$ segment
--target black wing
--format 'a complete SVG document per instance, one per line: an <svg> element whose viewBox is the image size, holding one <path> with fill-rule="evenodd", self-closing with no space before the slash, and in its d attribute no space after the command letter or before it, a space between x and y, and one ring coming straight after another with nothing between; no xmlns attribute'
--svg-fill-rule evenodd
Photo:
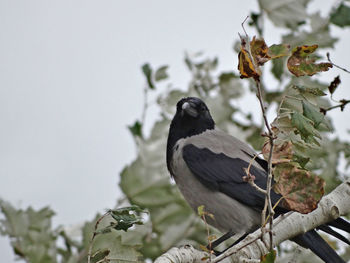
<svg viewBox="0 0 350 263"><path fill-rule="evenodd" d="M259 192L252 186L243 180L243 178L246 174L243 168L248 168L249 163L239 158L232 158L222 153L218 154L215 153L206 148L201 149L192 144L189 144L183 147L183 157L188 167L191 171L199 180L202 183L210 189L219 191L245 204L258 210L262 210L265 202L265 195ZM267 174L264 170L259 169L252 165L250 169L250 173L255 176L255 184L261 188L266 190L266 182ZM282 196L271 191L271 200L274 205ZM279 205L275 211L279 214L287 212L288 211Z"/></svg>

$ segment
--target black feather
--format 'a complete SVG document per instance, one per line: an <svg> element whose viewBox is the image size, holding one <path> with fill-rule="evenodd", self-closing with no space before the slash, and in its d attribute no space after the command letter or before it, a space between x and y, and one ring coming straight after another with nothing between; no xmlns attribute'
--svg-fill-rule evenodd
<svg viewBox="0 0 350 263"><path fill-rule="evenodd" d="M249 167L249 163L241 159L229 157L222 153L218 154L215 153L206 148L201 149L191 144L187 144L183 149L183 157L188 167L191 171L198 179L200 181L210 189L219 191L224 193L232 198L258 210L262 210L265 202L265 195L258 191L252 186L242 179L246 174L244 169ZM255 176L254 183L263 189L266 189L266 172L252 165L249 173ZM271 192L271 200L274 205L282 196L272 191ZM282 206L278 205L275 210L276 214L285 213L289 211L285 209Z"/></svg>
<svg viewBox="0 0 350 263"><path fill-rule="evenodd" d="M311 230L302 235L297 236L292 239L293 241L302 246L306 248L308 248L312 251L323 260L327 263L345 263L345 262L328 244L315 230Z"/></svg>

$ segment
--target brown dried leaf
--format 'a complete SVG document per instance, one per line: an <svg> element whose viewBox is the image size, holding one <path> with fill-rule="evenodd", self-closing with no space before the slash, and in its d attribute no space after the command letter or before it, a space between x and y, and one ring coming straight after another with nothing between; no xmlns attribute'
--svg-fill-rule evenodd
<svg viewBox="0 0 350 263"><path fill-rule="evenodd" d="M293 49L292 54L289 58L287 64L289 71L293 74L298 77L306 75L311 76L318 72L323 71L328 71L328 69L333 67L334 66L330 63L320 63L316 64L314 59L309 57L309 55L313 53L318 47L318 45L314 45L310 46L305 45L303 46L299 46Z"/></svg>
<svg viewBox="0 0 350 263"><path fill-rule="evenodd" d="M248 52L249 48L247 48L247 43L245 39L241 37L241 49L238 55L238 59L239 61L238 65L238 69L240 73L240 78L249 78L251 77L258 81L261 74L261 72L259 68L255 65L252 57L249 51Z"/></svg>
<svg viewBox="0 0 350 263"><path fill-rule="evenodd" d="M259 39L256 39L255 35L250 43L250 46L251 54L254 60L255 64L256 65L261 66L265 63L271 59L271 58L268 54L269 49L263 38Z"/></svg>
<svg viewBox="0 0 350 263"><path fill-rule="evenodd" d="M285 163L281 164L277 164L274 169L274 178L276 183L273 187L276 192L281 194L284 197L283 204L286 208L303 213L308 213L312 211L317 208L317 205L324 193L324 188L325 184L324 180L318 177L309 171L299 168L296 163Z"/></svg>
<svg viewBox="0 0 350 263"><path fill-rule="evenodd" d="M286 141L276 140L275 143L272 156L272 164L276 164L290 162L293 156L293 147L292 142L288 141ZM269 155L270 151L270 144L268 139L264 144L262 151L265 160L268 160Z"/></svg>
<svg viewBox="0 0 350 263"><path fill-rule="evenodd" d="M328 89L331 95L332 94L333 94L340 83L341 83L340 77L338 74L338 76L334 78L334 79L330 84L328 87Z"/></svg>

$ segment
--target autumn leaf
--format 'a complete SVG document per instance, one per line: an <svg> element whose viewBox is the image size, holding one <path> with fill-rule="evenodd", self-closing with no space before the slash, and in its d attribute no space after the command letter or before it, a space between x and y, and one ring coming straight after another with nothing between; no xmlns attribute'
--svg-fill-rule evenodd
<svg viewBox="0 0 350 263"><path fill-rule="evenodd" d="M256 66L247 46L247 43L245 39L241 37L241 47L240 51L238 55L239 64L238 65L238 69L240 73L240 78L249 78L251 77L255 79L255 80L259 80L261 73L260 69Z"/></svg>
<svg viewBox="0 0 350 263"><path fill-rule="evenodd" d="M328 87L328 89L331 95L332 94L334 93L336 89L339 85L341 82L339 74L338 76L334 78L334 79L330 84Z"/></svg>
<svg viewBox="0 0 350 263"><path fill-rule="evenodd" d="M309 171L299 168L296 163L285 163L281 164L277 164L274 169L274 178L276 183L273 187L276 192L281 194L284 198L282 202L285 207L294 211L297 211L301 213L308 213L312 211L317 208L317 205L324 193L324 188L325 184L324 180L318 177Z"/></svg>
<svg viewBox="0 0 350 263"><path fill-rule="evenodd" d="M272 164L276 164L281 163L290 162L293 156L293 148L292 142L288 141L275 140L275 144L272 156ZM262 151L264 157L266 161L267 160L270 152L270 144L268 140L267 140L264 145Z"/></svg>
<svg viewBox="0 0 350 263"><path fill-rule="evenodd" d="M254 60L255 64L256 65L261 66L265 63L271 59L269 55L268 54L269 49L265 42L263 38L258 39L254 36L252 41L250 43L251 54Z"/></svg>
<svg viewBox="0 0 350 263"><path fill-rule="evenodd" d="M329 68L333 68L331 63L317 63L319 64L314 63L315 59L310 57L309 55L313 53L318 47L318 45L314 45L310 46L305 45L303 46L299 46L293 49L292 54L289 58L287 64L289 71L293 74L298 77L306 75L311 76L321 71L328 71Z"/></svg>

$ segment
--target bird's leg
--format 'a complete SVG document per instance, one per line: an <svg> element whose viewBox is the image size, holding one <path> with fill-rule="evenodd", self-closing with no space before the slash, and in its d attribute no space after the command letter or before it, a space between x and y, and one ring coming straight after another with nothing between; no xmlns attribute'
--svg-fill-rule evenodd
<svg viewBox="0 0 350 263"><path fill-rule="evenodd" d="M248 233L245 234L238 239L231 245L225 249L221 252L218 251L214 251L215 255L217 256L223 253L230 248L234 246L247 237ZM229 237L221 241L222 242L229 238ZM224 236L228 234L229 233L231 232L229 232L224 235ZM213 241L215 242L218 240ZM220 239L223 237L219 238ZM218 243L217 245L219 245Z"/></svg>
<svg viewBox="0 0 350 263"><path fill-rule="evenodd" d="M207 245L207 249L210 250L212 250L223 242L225 241L234 235L235 233L231 231L230 231L226 233L217 239L213 242Z"/></svg>

